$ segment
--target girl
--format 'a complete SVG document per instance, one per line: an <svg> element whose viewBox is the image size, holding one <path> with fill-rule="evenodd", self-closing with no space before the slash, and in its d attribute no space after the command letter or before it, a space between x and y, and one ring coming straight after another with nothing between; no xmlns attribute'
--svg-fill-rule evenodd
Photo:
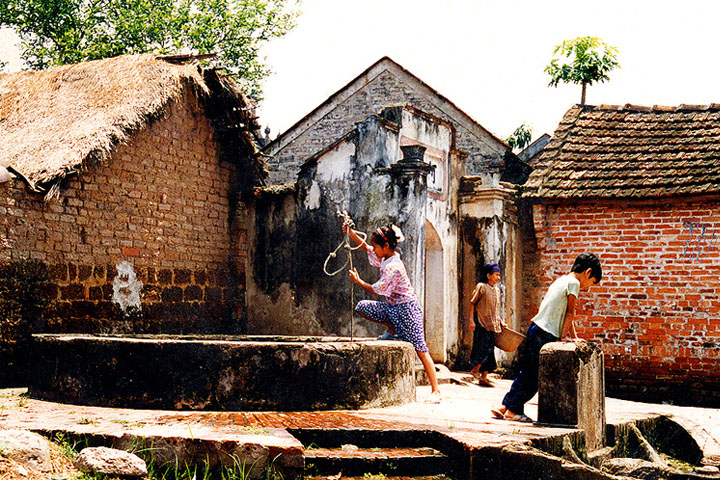
<svg viewBox="0 0 720 480"><path fill-rule="evenodd" d="M473 331L473 342L470 362L473 367L470 373L477 378L480 385L491 387L495 385L487 377L488 373L494 371L497 367L494 354L495 340L495 333L500 333L505 323L499 316L499 308L500 302L498 289L493 286L500 282L500 269L497 263L488 263L481 269L481 277L473 292L469 309L469 318L468 322L470 331Z"/></svg>
<svg viewBox="0 0 720 480"><path fill-rule="evenodd" d="M385 325L389 332L380 338L389 338L393 335L402 340L412 343L422 363L431 384L432 391L430 401L436 403L441 399L433 362L424 338L423 321L423 313L407 274L396 245L404 240L401 230L394 225L380 227L370 235L370 246L360 236L344 222L342 229L344 233L348 233L355 243L367 251L370 265L380 268L380 279L372 285L363 281L354 267L349 273L350 280L371 294L386 296L388 303L369 300L360 301L354 309L358 314L371 321Z"/></svg>

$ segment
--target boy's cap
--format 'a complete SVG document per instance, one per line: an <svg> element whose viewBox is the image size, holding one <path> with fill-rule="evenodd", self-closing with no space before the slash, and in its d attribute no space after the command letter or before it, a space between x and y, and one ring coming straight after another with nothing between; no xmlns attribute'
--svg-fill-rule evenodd
<svg viewBox="0 0 720 480"><path fill-rule="evenodd" d="M486 267L490 272L491 273L497 272L501 272L499 265L496 263L488 263L486 266Z"/></svg>

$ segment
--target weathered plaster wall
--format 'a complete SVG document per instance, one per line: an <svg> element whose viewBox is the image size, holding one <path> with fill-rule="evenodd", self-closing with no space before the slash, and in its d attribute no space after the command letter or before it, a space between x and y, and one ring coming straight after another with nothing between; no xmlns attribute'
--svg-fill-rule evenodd
<svg viewBox="0 0 720 480"><path fill-rule="evenodd" d="M457 191L461 176L465 173L465 166L459 154L454 148L455 129L452 124L413 108L404 108L402 112L402 127L400 131L400 141L402 145L421 145L426 147L425 160L436 168L428 177L428 189L426 217L431 232L425 232L427 243L417 246L426 249L426 260L423 266L425 288L418 292L425 312L425 333L433 360L445 363L448 359L448 355L453 356L457 347L459 331L457 319L459 301L458 286ZM436 243L430 244L430 239Z"/></svg>
<svg viewBox="0 0 720 480"><path fill-rule="evenodd" d="M251 227L248 232L248 248L247 285L247 329L250 334L304 334L315 335L323 333L321 326L317 324L315 318L306 315L302 309L298 309L295 300L294 282L297 270L295 266L296 231L295 216L296 212L295 193L294 189L285 189L260 195L248 204Z"/></svg>
<svg viewBox="0 0 720 480"><path fill-rule="evenodd" d="M372 189L372 172L375 166L384 167L386 158L377 152L396 151L396 142L379 139L376 125L364 125L359 128L365 136L369 130L374 148L370 148L356 136L343 140L305 166L298 180L296 191L273 197L267 195L255 201L255 232L251 237L250 257L252 262L248 279L248 325L250 333L308 335L333 334L363 336L376 336L382 329L368 322L358 321L351 325L350 284L347 269L330 278L323 271L325 259L344 239L341 229L342 220L337 215L338 211L350 211L359 230L380 218L387 199L388 176L376 176L376 189ZM352 254L354 265L364 279L371 281L373 273L364 252L357 250ZM327 265L328 272L336 271L347 259L347 251L342 247ZM354 287L354 301L370 297L358 287ZM358 204L365 207L358 212Z"/></svg>
<svg viewBox="0 0 720 480"><path fill-rule="evenodd" d="M612 202L535 206L534 223L540 262L534 272L538 287L526 284L525 292L534 306L523 311L524 324L532 318L546 289L555 278L569 271L577 254L590 250L600 257L603 267L603 279L600 285L580 294L577 315L578 335L603 345L606 361L608 393L650 400L670 400L720 405L720 372L717 367L720 356L720 286L717 273L720 268L720 207L715 199L676 199L639 202Z"/></svg>
<svg viewBox="0 0 720 480"><path fill-rule="evenodd" d="M347 269L331 278L322 271L327 256L344 240L337 211L348 210L360 231L372 232L378 226L393 222L403 229L407 241L401 245L401 255L416 289L422 291L424 281L426 184L423 178L395 174L393 165L399 160L399 125L380 117L372 117L358 125L356 132L347 136L305 164L299 175L293 195L257 199L254 209L256 231L251 235L250 272L264 272L273 277L273 281L263 281L252 273L248 277L248 324L250 333L333 334L358 336L374 336L384 332L383 328L358 317L353 324L350 319L352 304L363 298L380 300L355 286L352 301ZM357 268L362 278L372 284L378 277L378 270L370 266L365 252L356 249L353 253L353 266ZM347 259L347 252L340 248L337 258L328 263L328 272L336 271ZM282 265L275 265L276 258L282 257Z"/></svg>
<svg viewBox="0 0 720 480"><path fill-rule="evenodd" d="M52 285L48 293L52 304L46 315L45 331L62 332L134 331L139 332L181 332L234 331L233 306L243 289L244 271L236 278L231 262L231 210L239 221L234 227L239 237L244 236L244 210L238 204L232 209L234 166L219 160L211 125L197 99L188 91L185 98L169 106L166 117L154 122L133 136L131 141L119 147L107 163L90 167L80 175L71 177L61 192L59 201L47 203L39 195L29 192L18 180L0 184L0 260L12 262L30 258L43 262L47 267ZM121 262L128 262L140 283L134 283L125 277L119 281L142 286L140 291L141 311L127 318L113 301L113 289ZM235 253L245 248L238 242Z"/></svg>

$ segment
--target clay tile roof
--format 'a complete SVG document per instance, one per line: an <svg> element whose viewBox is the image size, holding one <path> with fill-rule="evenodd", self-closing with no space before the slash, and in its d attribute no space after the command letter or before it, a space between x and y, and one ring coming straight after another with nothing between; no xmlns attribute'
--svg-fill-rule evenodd
<svg viewBox="0 0 720 480"><path fill-rule="evenodd" d="M682 105L678 107L655 106L647 107L628 104L624 106L603 105L597 106L575 106L567 111L550 141L541 154L530 177L526 183L524 197L539 199L619 198L643 198L675 195L720 194L720 105Z"/></svg>
<svg viewBox="0 0 720 480"><path fill-rule="evenodd" d="M218 71L200 69L195 58L163 58L153 54L123 56L57 67L42 71L27 71L0 75L0 164L27 182L33 190L46 193L46 199L57 196L60 182L67 176L79 173L93 163L106 161L117 144L124 142L130 135L153 120L163 116L169 103L179 99L187 87L191 88L203 103L224 149L233 150L232 155L253 154L255 149L250 132L257 126L252 106L235 83ZM259 164L247 165L261 177L265 168Z"/></svg>

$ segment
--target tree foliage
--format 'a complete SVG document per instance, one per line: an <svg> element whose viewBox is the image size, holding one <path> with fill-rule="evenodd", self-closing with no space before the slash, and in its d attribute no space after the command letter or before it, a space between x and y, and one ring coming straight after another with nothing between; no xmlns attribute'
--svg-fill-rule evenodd
<svg viewBox="0 0 720 480"><path fill-rule="evenodd" d="M42 69L52 66L110 57L123 54L154 52L162 54L189 53L196 54L217 53L217 58L211 61L238 75L252 97L258 98L261 94L260 83L269 72L258 50L269 40L283 35L294 27L299 0L1 0L0 5L0 26L12 27L21 39L22 56L27 66L34 69Z"/></svg>
<svg viewBox="0 0 720 480"><path fill-rule="evenodd" d="M505 140L514 150L518 149L522 149L529 145L532 137L532 128L524 123L523 123Z"/></svg>
<svg viewBox="0 0 720 480"><path fill-rule="evenodd" d="M552 62L543 70L551 76L549 86L556 87L559 82L581 84L582 90L581 104L585 103L586 87L596 82L604 82L609 80L609 72L619 66L617 59L617 49L606 44L596 37L587 36L565 41L554 48ZM568 62L560 64L561 58L566 58Z"/></svg>

